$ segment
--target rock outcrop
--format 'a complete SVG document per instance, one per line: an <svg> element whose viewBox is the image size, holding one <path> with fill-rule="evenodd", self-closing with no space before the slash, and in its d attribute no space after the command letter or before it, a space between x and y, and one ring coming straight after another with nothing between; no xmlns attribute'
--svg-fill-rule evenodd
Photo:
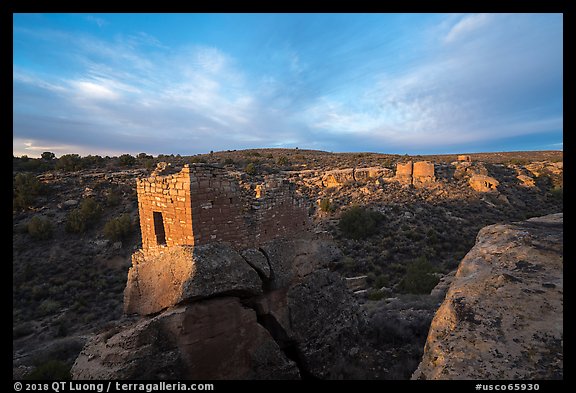
<svg viewBox="0 0 576 393"><path fill-rule="evenodd" d="M275 379L328 378L335 376L334 368L349 356L351 346L357 341L363 317L343 278L325 267L342 256L331 240L316 237L290 240L275 240L257 249L238 251L225 244L213 244L194 248L173 247L163 253L136 253L125 290L125 310L143 315L136 323L126 323L124 327L95 336L85 346L72 368L72 376L77 379L148 379L153 378L176 379Z"/></svg>
<svg viewBox="0 0 576 393"><path fill-rule="evenodd" d="M473 175L469 180L469 185L475 190L479 192L485 192L496 191L499 184L498 180L492 177L483 175Z"/></svg>
<svg viewBox="0 0 576 393"><path fill-rule="evenodd" d="M483 228L478 234L476 244L461 262L443 303L436 313L430 328L422 360L411 379L561 379L563 375L563 213L551 215L505 225L499 224Z"/></svg>
<svg viewBox="0 0 576 393"><path fill-rule="evenodd" d="M235 296L203 300L170 309L152 318L145 318L115 334L106 333L95 337L83 350L75 362L72 372L75 379L257 379L268 378L299 379L299 372L294 362L286 358L265 328L258 324L256 313L242 305Z"/></svg>
<svg viewBox="0 0 576 393"><path fill-rule="evenodd" d="M134 313L145 315L156 313L186 300L190 301L218 295L234 294L245 297L259 295L262 291L262 285L256 270L249 265L238 252L226 244L218 245L211 244L197 247L183 246L168 247L164 251L156 253L147 253L139 251L132 255L132 266L129 270L127 283L124 294L124 311L129 314Z"/></svg>
<svg viewBox="0 0 576 393"><path fill-rule="evenodd" d="M378 179L390 177L392 176L392 172L390 169L382 167L368 167L364 168L350 168L327 171L322 175L321 184L325 187L338 187L343 185L348 182L365 182Z"/></svg>

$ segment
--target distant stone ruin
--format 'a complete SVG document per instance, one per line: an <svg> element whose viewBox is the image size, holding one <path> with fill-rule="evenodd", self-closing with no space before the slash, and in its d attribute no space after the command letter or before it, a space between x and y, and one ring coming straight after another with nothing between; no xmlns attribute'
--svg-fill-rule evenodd
<svg viewBox="0 0 576 393"><path fill-rule="evenodd" d="M489 176L481 175L474 175L469 179L469 183L471 187L475 190L479 192L484 192L497 191L497 187L500 183L494 178Z"/></svg>
<svg viewBox="0 0 576 393"><path fill-rule="evenodd" d="M367 167L365 168L350 168L327 171L323 173L321 181L322 186L328 188L341 186L349 182L365 182L391 176L391 170L383 167Z"/></svg>
<svg viewBox="0 0 576 393"><path fill-rule="evenodd" d="M470 155L458 155L457 159L458 161L471 162L471 158Z"/></svg>
<svg viewBox="0 0 576 393"><path fill-rule="evenodd" d="M308 212L302 200L296 198L292 185L286 180L271 178L253 188L241 187L238 180L228 175L222 168L195 163L192 167L185 165L179 173L163 174L169 168L160 166L150 177L136 180L143 251L165 247L189 245L201 245L216 242L227 242L237 249L248 248L279 237L289 237L309 228Z"/></svg>
<svg viewBox="0 0 576 393"><path fill-rule="evenodd" d="M428 161L423 161L415 162L409 161L409 162L397 164L396 175L395 179L405 185L413 185L416 187L422 187L434 183L435 179L434 164Z"/></svg>

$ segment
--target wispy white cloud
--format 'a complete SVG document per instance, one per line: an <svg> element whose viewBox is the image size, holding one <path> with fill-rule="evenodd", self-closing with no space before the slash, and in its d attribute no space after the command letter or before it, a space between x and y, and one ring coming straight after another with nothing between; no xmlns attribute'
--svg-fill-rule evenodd
<svg viewBox="0 0 576 393"><path fill-rule="evenodd" d="M451 28L444 38L444 42L450 43L459 40L485 25L489 22L491 18L491 14L482 13L477 14L466 15L455 24Z"/></svg>
<svg viewBox="0 0 576 393"><path fill-rule="evenodd" d="M110 23L106 20L102 18L93 16L94 15L88 15L84 18L88 21L97 25L97 26L101 28L109 24Z"/></svg>
<svg viewBox="0 0 576 393"><path fill-rule="evenodd" d="M59 148L86 146L76 151L118 151L158 153L195 152L244 147L300 145L327 149L338 144L340 150L395 146L399 149L478 142L505 137L520 137L562 128L561 104L556 101L558 87L561 91L561 43L544 40L534 49L539 33L531 30L529 21L518 19L515 32L505 29L511 16L475 15L447 16L428 41L433 46L407 63L395 63L393 59L406 51L398 44L381 52L378 45L355 46L355 41L323 54L321 42L310 48L286 45L267 57L256 52L262 61L271 60L271 66L261 68L267 72L255 73L246 68L246 59L238 58L218 47L195 44L171 47L147 33L117 35L108 40L54 30L39 31L19 29L18 33L49 44L65 42L66 51L61 54L63 62L74 65L65 73L50 73L40 68L14 67L14 132L20 151L36 151L52 146ZM549 86L547 96L540 97L541 86ZM346 37L334 37L338 43Z"/></svg>
<svg viewBox="0 0 576 393"><path fill-rule="evenodd" d="M86 81L71 81L72 86L79 94L81 98L96 99L116 100L121 97L117 92L106 86L92 82Z"/></svg>

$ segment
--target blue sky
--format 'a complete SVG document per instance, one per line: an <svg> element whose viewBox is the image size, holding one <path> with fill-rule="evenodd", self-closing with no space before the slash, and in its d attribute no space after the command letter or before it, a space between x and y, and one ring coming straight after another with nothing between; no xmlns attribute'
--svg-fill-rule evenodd
<svg viewBox="0 0 576 393"><path fill-rule="evenodd" d="M115 155L124 153L173 154L187 155L221 150L267 147L295 147L339 152L354 151L419 154L522 150L555 150L563 148L563 14L14 14L13 21L13 155L39 156L43 152Z"/></svg>

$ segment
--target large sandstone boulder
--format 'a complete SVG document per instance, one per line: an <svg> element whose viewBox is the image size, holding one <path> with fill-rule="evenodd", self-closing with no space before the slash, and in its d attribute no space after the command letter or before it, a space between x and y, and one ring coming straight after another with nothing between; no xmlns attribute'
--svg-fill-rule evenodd
<svg viewBox="0 0 576 393"><path fill-rule="evenodd" d="M139 251L132 256L132 266L128 273L128 279L124 294L124 313L137 313L144 315L155 313L186 300L189 301L218 295L233 294L243 297L253 296L261 293L262 283L257 273L242 257L239 253L227 244L211 244L197 247L183 246L168 247L161 253Z"/></svg>
<svg viewBox="0 0 576 393"><path fill-rule="evenodd" d="M297 379L301 376L296 365L284 355L267 330L258 323L256 313L242 305L238 298L226 297L200 301L170 309L152 318L145 318L117 333L109 332L94 337L84 348L74 363L71 372L74 379Z"/></svg>
<svg viewBox="0 0 576 393"><path fill-rule="evenodd" d="M533 178L529 176L520 174L520 175L517 176L517 178L520 182L521 185L527 187L533 187L535 186L535 182Z"/></svg>
<svg viewBox="0 0 576 393"><path fill-rule="evenodd" d="M354 168L346 168L348 169L326 171L322 177L322 182L323 186L328 188L333 187L338 187L349 181L354 181Z"/></svg>
<svg viewBox="0 0 576 393"><path fill-rule="evenodd" d="M555 175L561 175L563 172L563 162L553 162L555 163L549 162L544 161L542 162L533 162L524 166L527 170L531 172L533 175L537 177L545 173L549 173Z"/></svg>
<svg viewBox="0 0 576 393"><path fill-rule="evenodd" d="M476 244L461 262L443 303L436 313L430 328L421 363L413 375L412 379L516 379L523 380L546 379L561 379L563 375L563 215L561 213L505 225L499 224L483 228L478 234Z"/></svg>
<svg viewBox="0 0 576 393"><path fill-rule="evenodd" d="M156 379L161 378L188 379L285 379L305 377L328 378L340 375L352 345L357 342L363 315L341 276L325 268L342 255L333 242L320 234L311 239L275 240L258 249L237 251L222 243L193 248L171 247L162 254L136 254L125 292L125 309L145 315L140 320L128 322L125 326L96 336L87 344L73 366L72 374L75 379Z"/></svg>

